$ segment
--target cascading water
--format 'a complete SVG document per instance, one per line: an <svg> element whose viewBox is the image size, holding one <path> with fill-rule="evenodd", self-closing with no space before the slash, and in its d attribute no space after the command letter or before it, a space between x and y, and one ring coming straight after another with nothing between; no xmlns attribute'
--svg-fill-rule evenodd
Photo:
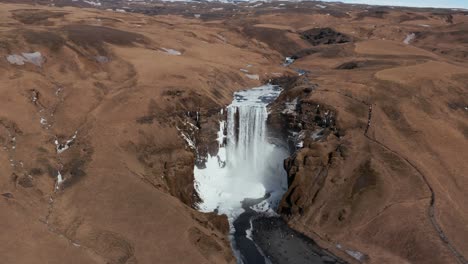
<svg viewBox="0 0 468 264"><path fill-rule="evenodd" d="M208 157L205 168L201 169L195 167L195 186L202 200L198 206L201 211L206 212L216 211L221 214L226 214L231 222L243 212L242 201L246 198L259 198L269 195L261 204L253 209L266 212L274 212L281 197L287 189L287 181L285 172L283 168L283 160L289 155L285 149L268 142L266 122L268 116L267 105L279 96L281 90L278 86L266 85L257 88L236 92L232 104L227 107L227 125L224 121L220 121L220 130L218 134L219 150L217 156ZM226 137L222 131L227 130Z"/></svg>

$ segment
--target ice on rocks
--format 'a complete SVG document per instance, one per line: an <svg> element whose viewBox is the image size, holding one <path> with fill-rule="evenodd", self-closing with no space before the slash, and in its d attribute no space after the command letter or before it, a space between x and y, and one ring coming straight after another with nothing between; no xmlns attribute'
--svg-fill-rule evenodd
<svg viewBox="0 0 468 264"><path fill-rule="evenodd" d="M285 107L283 111L281 112L284 114L295 114L297 108L298 102L298 98L295 98L294 100L285 103Z"/></svg>
<svg viewBox="0 0 468 264"><path fill-rule="evenodd" d="M54 142L56 146L57 153L60 154L67 150L73 143L77 136L77 131L75 131L75 133L72 137L72 138L68 140L63 144L61 144L57 138Z"/></svg>
<svg viewBox="0 0 468 264"><path fill-rule="evenodd" d="M295 59L291 57L286 57L284 61L283 66L287 67L288 66L294 63Z"/></svg>

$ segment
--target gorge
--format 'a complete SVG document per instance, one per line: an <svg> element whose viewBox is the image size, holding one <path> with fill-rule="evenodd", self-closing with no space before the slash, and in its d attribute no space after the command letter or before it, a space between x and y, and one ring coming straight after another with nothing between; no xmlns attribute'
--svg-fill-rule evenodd
<svg viewBox="0 0 468 264"><path fill-rule="evenodd" d="M287 142L280 143L283 139L273 139L267 125L269 110L268 105L273 102L280 94L282 90L278 85L267 84L262 86L234 93L234 100L227 108L227 120L223 120L224 109L220 113L219 130L217 134L217 140L219 149L216 155L206 157L205 161L196 165L194 169L195 181L195 188L202 201L196 205L201 212L213 212L227 215L229 220L231 245L239 263L247 264L276 263L343 263L328 252L321 249L310 239L288 227L276 212L285 192L288 188L286 171L283 165L286 158L291 154ZM287 103L284 110L295 111L295 107Z"/></svg>

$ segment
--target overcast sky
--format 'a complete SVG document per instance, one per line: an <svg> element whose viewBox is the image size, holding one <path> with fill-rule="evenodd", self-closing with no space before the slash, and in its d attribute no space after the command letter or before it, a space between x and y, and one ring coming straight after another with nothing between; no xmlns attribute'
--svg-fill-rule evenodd
<svg viewBox="0 0 468 264"><path fill-rule="evenodd" d="M468 0L334 0L346 3L359 3L377 5L384 5L403 6L426 7L430 7L453 8L468 8ZM331 1L329 0L323 0L326 1Z"/></svg>

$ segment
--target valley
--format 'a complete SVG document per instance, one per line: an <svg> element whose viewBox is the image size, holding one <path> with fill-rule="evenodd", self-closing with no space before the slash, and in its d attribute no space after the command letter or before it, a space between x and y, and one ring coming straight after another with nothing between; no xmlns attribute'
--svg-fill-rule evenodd
<svg viewBox="0 0 468 264"><path fill-rule="evenodd" d="M240 260L236 247L236 221L244 212L262 216L240 223L237 238L254 241L271 263L415 263L467 263L468 251L467 163L468 133L468 12L463 10L372 6L317 2L226 3L208 2L99 1L100 6L91 1L13 1L1 0L0 5L0 157L1 263L235 263ZM263 87L265 94L258 96L254 87Z"/></svg>

